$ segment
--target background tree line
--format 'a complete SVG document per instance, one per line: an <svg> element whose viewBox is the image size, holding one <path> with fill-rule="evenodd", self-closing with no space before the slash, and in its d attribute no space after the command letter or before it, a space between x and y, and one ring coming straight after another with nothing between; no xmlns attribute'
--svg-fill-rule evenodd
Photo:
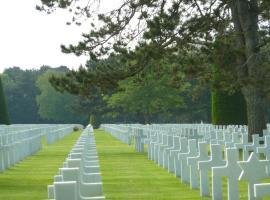
<svg viewBox="0 0 270 200"><path fill-rule="evenodd" d="M7 104L7 108L10 118L10 122L22 124L27 123L80 123L84 122L86 118L83 114L81 115L75 114L72 108L73 102L78 98L71 95L57 93L49 84L48 79L51 73L57 74L67 72L69 68L65 67L61 67L53 69L48 66L44 66L37 70L23 70L18 67L7 68L1 75L5 95Z"/></svg>
<svg viewBox="0 0 270 200"><path fill-rule="evenodd" d="M83 95L75 95L65 92L62 93L54 89L48 81L53 75L56 77L62 77L67 73L72 73L68 68L63 66L56 68L52 68L48 66L44 66L37 70L23 70L18 67L14 67L6 69L1 76L11 123L87 123L89 120L89 115L94 115L98 123L104 122L111 123L119 122L134 123L173 123L210 122L211 118L211 111L210 90L205 90L199 98L194 98L191 92L195 83L185 84L179 88L175 88L169 84L170 75L164 74L161 76L157 76L153 73L141 74L135 77L130 78L121 82L118 89L113 89L104 95L100 88L95 87L84 92L88 93L91 89L91 96ZM99 62L88 61L88 69L97 67L109 61L104 60Z"/></svg>

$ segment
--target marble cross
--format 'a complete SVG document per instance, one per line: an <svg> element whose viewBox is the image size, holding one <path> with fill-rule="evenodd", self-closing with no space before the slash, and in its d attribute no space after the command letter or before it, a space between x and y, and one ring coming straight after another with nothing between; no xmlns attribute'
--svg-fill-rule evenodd
<svg viewBox="0 0 270 200"><path fill-rule="evenodd" d="M200 161L204 161L209 159L208 152L208 143L206 142L199 142L198 145L198 150L199 148L198 155L194 157L188 157L187 159L187 163L190 168L190 185L191 189L195 189L199 188L199 180L198 163Z"/></svg>
<svg viewBox="0 0 270 200"><path fill-rule="evenodd" d="M4 165L4 155L3 150L4 150L2 142L2 137L0 134L0 172L3 172L5 170Z"/></svg>
<svg viewBox="0 0 270 200"><path fill-rule="evenodd" d="M161 140L162 134L158 132L157 132L155 136L151 142L150 143L151 152L150 159L153 160L154 160L154 158L155 152L154 154L155 150L155 144L160 142Z"/></svg>
<svg viewBox="0 0 270 200"><path fill-rule="evenodd" d="M249 156L249 154L246 150L245 147L248 143L248 134L244 133L240 134L242 135L241 142L239 143L235 143L235 147L239 149L242 149L243 151L243 160L247 160Z"/></svg>
<svg viewBox="0 0 270 200"><path fill-rule="evenodd" d="M197 149L197 143L196 139L189 139L188 142L188 152L184 153L182 153L178 154L178 158L181 164L181 182L188 183L190 182L189 169L187 163L187 158L190 157L196 156L198 154Z"/></svg>
<svg viewBox="0 0 270 200"><path fill-rule="evenodd" d="M222 130L218 131L217 131L216 135L217 133L217 140L218 144L224 144L224 134Z"/></svg>
<svg viewBox="0 0 270 200"><path fill-rule="evenodd" d="M162 166L163 162L163 155L164 147L165 149L168 145L169 137L169 135L165 134L163 136L162 143L158 146L157 151L158 154L157 159L156 161L158 165Z"/></svg>
<svg viewBox="0 0 270 200"><path fill-rule="evenodd" d="M151 136L150 141L148 147L148 153L149 151L148 155L148 159L150 160L153 160L154 143L157 142L158 138L158 134L159 133L153 132Z"/></svg>
<svg viewBox="0 0 270 200"><path fill-rule="evenodd" d="M256 152L260 154L261 153L265 154L266 155L267 148L268 149L270 149L270 135L266 135L268 136L265 136L265 144L263 146L259 147L256 148Z"/></svg>
<svg viewBox="0 0 270 200"><path fill-rule="evenodd" d="M261 147L257 147L256 151L259 156L261 152L262 153L263 153L268 161L267 164L267 171L269 178L270 176L270 135L266 135L265 138L265 142L263 146Z"/></svg>
<svg viewBox="0 0 270 200"><path fill-rule="evenodd" d="M183 137L185 138L180 138L180 150L174 150L170 152L172 157L173 157L174 161L174 170L175 170L174 172L177 177L181 177L181 162L178 158L178 153L187 153L188 151L188 142L187 138Z"/></svg>
<svg viewBox="0 0 270 200"><path fill-rule="evenodd" d="M173 150L174 144L174 140L173 135L169 135L168 138L168 143L166 147L164 147L164 149L162 153L163 161L161 164L162 167L166 169L168 169L168 154L170 150Z"/></svg>
<svg viewBox="0 0 270 200"><path fill-rule="evenodd" d="M261 200L265 197L270 197L270 183L263 183L259 184L254 184L254 195L256 200Z"/></svg>
<svg viewBox="0 0 270 200"><path fill-rule="evenodd" d="M224 134L224 143L225 145L229 143L232 143L233 141L232 133L230 132L224 131L223 136Z"/></svg>
<svg viewBox="0 0 270 200"><path fill-rule="evenodd" d="M248 191L249 195L248 196L248 200L255 200L254 193L254 184L259 183L260 183L261 180L268 177L266 167L268 161L266 160L259 160L258 156L256 153L252 152L247 161L239 161L239 164L242 170L242 171L239 177L239 180L246 180L249 182L248 185Z"/></svg>
<svg viewBox="0 0 270 200"><path fill-rule="evenodd" d="M171 152L178 150L180 150L180 137L178 136L174 136L173 139L173 145L172 149L169 150L167 155L167 159L166 159L168 163L167 164L168 172L174 173L175 171L174 161L174 157L170 154L172 154ZM165 167L166 169L166 166Z"/></svg>
<svg viewBox="0 0 270 200"><path fill-rule="evenodd" d="M249 152L252 151L256 151L256 148L260 147L260 141L259 134L253 134L252 137L252 143L250 143L245 146L245 150Z"/></svg>
<svg viewBox="0 0 270 200"><path fill-rule="evenodd" d="M226 142L225 145L227 148L231 148L234 147L234 144L239 143L240 143L240 139L239 134L238 132L233 132L232 135L232 141L230 142Z"/></svg>
<svg viewBox="0 0 270 200"><path fill-rule="evenodd" d="M138 129L138 131L136 135L135 134L136 148L137 152L144 152L144 148L143 135L143 131L142 129Z"/></svg>
<svg viewBox="0 0 270 200"><path fill-rule="evenodd" d="M210 134L210 141L217 141L217 133L215 131L211 131Z"/></svg>
<svg viewBox="0 0 270 200"><path fill-rule="evenodd" d="M228 200L237 200L239 199L238 178L241 172L241 169L238 163L239 159L239 152L237 148L227 148L226 151L226 164L225 166L217 167L213 167L212 170L212 194L213 200L221 200L223 199L222 188L222 177L227 177L228 196Z"/></svg>
<svg viewBox="0 0 270 200"><path fill-rule="evenodd" d="M226 164L225 160L223 160L222 155L222 146L219 144L211 144L210 148L211 150L211 156L209 160L203 161L199 161L198 166L199 171L200 169L200 192L201 196L210 196L209 181L208 173L211 168L213 167L222 166Z"/></svg>

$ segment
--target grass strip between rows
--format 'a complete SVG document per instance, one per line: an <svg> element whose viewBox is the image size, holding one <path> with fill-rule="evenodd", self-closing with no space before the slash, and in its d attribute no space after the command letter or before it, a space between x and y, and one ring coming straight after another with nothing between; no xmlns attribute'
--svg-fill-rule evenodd
<svg viewBox="0 0 270 200"><path fill-rule="evenodd" d="M59 168L62 167L64 161L71 149L74 144L80 135L82 131L77 131L52 145L45 145L45 142L43 142L43 149L34 155L28 157L24 160L14 166L3 173L0 173L0 200L36 200L47 199L47 185L52 184L54 175L58 174Z"/></svg>
<svg viewBox="0 0 270 200"><path fill-rule="evenodd" d="M134 145L129 146L116 139L109 134L102 130L95 130L95 134L97 146L100 162L103 182L104 194L107 200L209 200L213 197L201 197L199 190L191 190L189 185L181 183L180 179L169 173L164 169L160 167L154 162L147 159L147 153L139 153L135 152ZM247 182L241 181L239 183L240 199L244 200L248 199L248 191ZM223 178L223 199L227 199L227 183L226 178ZM211 175L209 172L209 181L211 184ZM269 182L269 179L262 182ZM270 198L264 198L269 200Z"/></svg>

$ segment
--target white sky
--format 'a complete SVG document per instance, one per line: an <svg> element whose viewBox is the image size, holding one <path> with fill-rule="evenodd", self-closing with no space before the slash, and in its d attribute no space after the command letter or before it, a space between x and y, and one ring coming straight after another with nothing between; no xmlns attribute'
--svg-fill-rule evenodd
<svg viewBox="0 0 270 200"><path fill-rule="evenodd" d="M18 66L24 69L29 69L38 68L44 65L48 65L52 67L57 67L61 65L67 66L71 68L75 68L82 64L87 60L87 56L77 57L74 55L61 53L60 46L62 44L76 44L76 42L80 40L82 32L88 32L87 23L79 27L74 25L72 26L67 26L66 23L71 17L66 11L58 10L54 13L50 15L40 12L35 9L35 5L39 4L40 0L2 0L0 4L0 73L6 68L14 66Z"/></svg>

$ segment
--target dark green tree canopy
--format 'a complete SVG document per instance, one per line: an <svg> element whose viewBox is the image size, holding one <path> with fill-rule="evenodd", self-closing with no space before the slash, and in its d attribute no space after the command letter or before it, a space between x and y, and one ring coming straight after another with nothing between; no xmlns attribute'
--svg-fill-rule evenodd
<svg viewBox="0 0 270 200"><path fill-rule="evenodd" d="M85 53L93 59L101 58L105 55L118 54L125 55L127 59L124 73L117 73L117 81L123 78L128 74L135 74L137 69L148 67L146 63L154 59L157 63L162 61L165 57L170 57L172 63L177 63L176 69L190 75L204 83L210 82L213 86L217 85L227 91L239 89L243 93L247 106L249 130L250 134L261 133L265 125L266 98L269 94L270 73L269 62L269 14L270 4L268 0L170 0L125 0L118 8L106 13L99 13L94 17L95 4L101 1L90 0L89 4L77 6L80 1L70 0L41 0L43 4L37 8L50 12L58 7L70 9L74 8L74 23L82 14L91 20L92 28L88 33L83 34L83 40L76 45L62 46L63 52L79 55ZM222 81L215 81L215 73L221 74ZM109 77L114 72L110 69L105 76ZM220 58L225 61L220 64ZM216 68L217 63L221 66Z"/></svg>
<svg viewBox="0 0 270 200"><path fill-rule="evenodd" d="M107 2L91 0L88 5L79 5L80 1L66 0L42 0L42 6L37 7L41 10L54 11L57 7L71 9L74 13L74 21L78 20L81 15L89 18L92 22L93 26L89 33L83 35L83 40L78 43L78 45L62 46L63 52L79 55L84 53L91 56L92 59L112 53L121 53L128 57L136 58L137 62L126 65L126 71L131 71L142 67L149 58L160 59L169 54L176 53L182 57L178 59L179 69L194 74L194 73L207 81L212 80L211 75L213 71L211 64L219 62L223 77L222 86L229 90L235 88L239 88L239 85L254 84L267 85L269 78L269 73L265 66L253 73L260 73L263 78L259 82L253 75L249 75L246 63L253 57L263 63L268 59L268 54L269 28L266 23L269 19L269 2L264 0L257 1L237 0L211 0L207 1L201 0L174 0L170 1L164 0L142 0L124 1L120 7L107 13L98 12L94 12L95 7L94 4L101 4ZM244 19L240 20L240 17L246 9L246 16L255 20L249 22L254 24L255 31L258 36L254 37L258 43L254 53L249 56L239 56L245 53L245 48L240 48L234 44L246 39L245 32L237 29L237 23L244 29ZM108 73L100 79L105 79L105 76L114 78L112 70L103 70ZM137 44L137 50L130 49L130 43L134 44L134 41L140 41ZM128 73L120 73L118 69L116 73L120 79L125 77ZM242 39L237 37L239 31L242 35ZM99 22L102 26L95 26L95 22ZM245 57L241 63L239 57ZM197 55L201 55L198 63ZM93 13L98 13L96 18ZM235 19L235 13L239 23ZM188 54L188 60L184 58ZM224 60L223 64L219 60Z"/></svg>

